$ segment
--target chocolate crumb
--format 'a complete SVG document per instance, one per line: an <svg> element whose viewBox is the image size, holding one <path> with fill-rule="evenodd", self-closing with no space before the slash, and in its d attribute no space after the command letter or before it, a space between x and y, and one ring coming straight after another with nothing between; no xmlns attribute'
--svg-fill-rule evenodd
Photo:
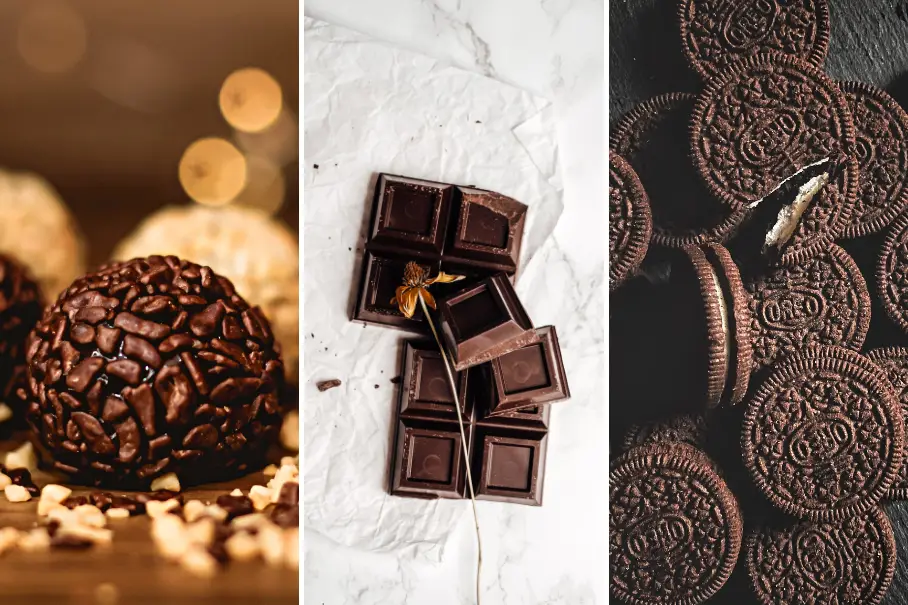
<svg viewBox="0 0 908 605"><path fill-rule="evenodd" d="M374 387L375 389L379 389L379 384L375 384Z"/></svg>
<svg viewBox="0 0 908 605"><path fill-rule="evenodd" d="M401 382L402 378L402 377L398 375L398 376L393 377L389 380L393 384L398 384Z"/></svg>
<svg viewBox="0 0 908 605"><path fill-rule="evenodd" d="M332 379L330 380L322 381L317 383L317 387L320 392L323 392L339 386L343 383L338 379Z"/></svg>
<svg viewBox="0 0 908 605"><path fill-rule="evenodd" d="M313 168L315 169L319 169L319 165L317 164L313 164Z"/></svg>

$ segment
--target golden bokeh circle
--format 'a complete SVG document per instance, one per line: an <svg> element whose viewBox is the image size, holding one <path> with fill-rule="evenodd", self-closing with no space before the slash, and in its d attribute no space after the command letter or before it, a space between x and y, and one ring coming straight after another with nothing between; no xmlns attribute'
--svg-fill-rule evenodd
<svg viewBox="0 0 908 605"><path fill-rule="evenodd" d="M233 128L245 132L261 132L275 122L281 113L283 103L280 85L271 75L259 68L246 68L231 72L222 85L219 97L219 105L224 118Z"/></svg>
<svg viewBox="0 0 908 605"><path fill-rule="evenodd" d="M34 2L23 16L18 24L17 37L17 48L23 60L32 68L47 73L62 73L74 67L85 55L87 44L87 30L84 19L68 3L56 1Z"/></svg>
<svg viewBox="0 0 908 605"><path fill-rule="evenodd" d="M236 198L245 187L247 170L245 157L235 146L225 139L212 137L200 139L192 143L185 151L179 163L179 180L189 197L198 203L215 206L227 204Z"/></svg>

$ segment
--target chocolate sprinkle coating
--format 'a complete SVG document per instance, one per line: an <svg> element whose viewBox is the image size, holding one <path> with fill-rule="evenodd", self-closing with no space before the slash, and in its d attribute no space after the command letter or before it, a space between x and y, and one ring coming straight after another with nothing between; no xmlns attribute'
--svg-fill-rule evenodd
<svg viewBox="0 0 908 605"><path fill-rule="evenodd" d="M842 235L847 238L862 237L881 230L890 224L908 205L908 113L891 97L884 91L870 85L859 82L845 82L840 85L853 116L856 130L856 153L860 168L859 191L851 221Z"/></svg>
<svg viewBox="0 0 908 605"><path fill-rule="evenodd" d="M752 317L753 363L754 370L767 366L812 344L836 345L857 350L863 345L870 324L871 302L866 283L857 265L850 255L838 246L830 244L825 251L794 266L772 268L766 274L745 278L744 285L751 297L750 302Z"/></svg>
<svg viewBox="0 0 908 605"><path fill-rule="evenodd" d="M787 527L758 529L747 536L744 547L746 566L754 593L763 605L785 604L790 605L879 605L893 580L896 563L896 543L892 526L883 509L877 505L864 515L854 516L841 522L825 523L800 522Z"/></svg>
<svg viewBox="0 0 908 605"><path fill-rule="evenodd" d="M649 196L653 222L652 244L673 248L680 248L712 241L725 242L746 216L746 212L731 210L708 192L699 181L691 161L686 138L695 96L684 93L670 93L655 97L638 105L621 118L613 130L610 140L610 149L621 155L633 166Z"/></svg>
<svg viewBox="0 0 908 605"><path fill-rule="evenodd" d="M742 535L742 519L736 499L705 454L685 444L637 447L615 461L609 476L610 488L609 510L610 538L609 556L611 593L618 599L631 605L655 605L666 604L691 605L704 602L719 590L732 573L739 553Z"/></svg>
<svg viewBox="0 0 908 605"><path fill-rule="evenodd" d="M54 459L54 467L77 481L121 487L146 486L157 476L174 471L183 485L231 477L261 463L265 450L277 435L281 421L279 397L283 388L283 365L267 319L236 292L230 281L206 267L172 257L154 256L106 266L75 281L45 313L30 337L27 354L29 402L26 418L35 436Z"/></svg>
<svg viewBox="0 0 908 605"><path fill-rule="evenodd" d="M652 230L652 221L648 197L637 175L632 168L622 157L615 153L609 153L609 289L613 290L635 271L646 255Z"/></svg>
<svg viewBox="0 0 908 605"><path fill-rule="evenodd" d="M776 365L748 403L742 425L741 441L743 461L755 484L769 501L787 514L819 522L836 521L868 511L884 497L898 476L903 459L904 437L904 418L896 394L880 368L856 352L839 347L812 346Z"/></svg>
<svg viewBox="0 0 908 605"><path fill-rule="evenodd" d="M756 55L734 64L709 81L695 103L690 131L690 142L693 162L708 190L732 208L742 208L761 199L797 170L827 157L840 157L854 147L855 127L845 97L835 84L817 68L787 55L773 53ZM850 221L858 191L858 162L849 157L843 170L814 197L801 219L782 260L783 264L793 264L815 255L843 233Z"/></svg>
<svg viewBox="0 0 908 605"><path fill-rule="evenodd" d="M727 64L756 53L775 51L792 55L818 67L822 66L828 51L830 29L829 12L826 0L758 0L754 2L746 0L680 0L679 5L679 17L683 50L689 65L705 80L715 75Z"/></svg>
<svg viewBox="0 0 908 605"><path fill-rule="evenodd" d="M890 347L871 350L866 354L868 358L885 371L887 377L894 388L902 409L904 420L908 423L908 348L900 347ZM887 500L908 500L908 464L903 463L898 476L886 495ZM908 424L906 425L906 454L908 454Z"/></svg>
<svg viewBox="0 0 908 605"><path fill-rule="evenodd" d="M26 341L30 332L41 317L43 306L38 285L30 276L25 268L11 257L0 254L0 402L5 402L15 411L22 412L20 405L14 396L17 389L24 385L26 370L25 361Z"/></svg>

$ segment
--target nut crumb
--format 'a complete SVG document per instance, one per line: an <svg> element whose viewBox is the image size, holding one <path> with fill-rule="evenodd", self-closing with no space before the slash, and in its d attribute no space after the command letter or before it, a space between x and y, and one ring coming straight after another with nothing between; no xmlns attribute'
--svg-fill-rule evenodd
<svg viewBox="0 0 908 605"><path fill-rule="evenodd" d="M12 484L11 478L7 475L3 473L0 473L0 489L5 489L7 486Z"/></svg>
<svg viewBox="0 0 908 605"><path fill-rule="evenodd" d="M290 410L285 416L280 431L280 441L284 448L291 451L299 451L299 416L297 410Z"/></svg>
<svg viewBox="0 0 908 605"><path fill-rule="evenodd" d="M215 574L217 567L217 561L206 550L199 548L192 548L180 557L180 565L189 572L201 577L210 577Z"/></svg>
<svg viewBox="0 0 908 605"><path fill-rule="evenodd" d="M227 539L225 543L225 549L232 560L243 561L248 561L257 557L260 551L258 539L246 532L239 532Z"/></svg>
<svg viewBox="0 0 908 605"><path fill-rule="evenodd" d="M342 382L338 379L333 379L329 380L321 381L316 384L319 391L322 392L329 390L333 388L341 386Z"/></svg>
<svg viewBox="0 0 908 605"><path fill-rule="evenodd" d="M50 536L45 528L36 528L20 534L18 544L19 549L28 552L34 552L48 550L50 547Z"/></svg>
<svg viewBox="0 0 908 605"><path fill-rule="evenodd" d="M262 472L264 476L269 476L273 477L278 471L278 467L274 464L270 464L264 468Z"/></svg>
<svg viewBox="0 0 908 605"><path fill-rule="evenodd" d="M11 408L5 402L0 402L0 423L6 422L12 418L13 412Z"/></svg>
<svg viewBox="0 0 908 605"><path fill-rule="evenodd" d="M130 514L129 510L124 508L109 508L106 512L107 517L111 519L124 519L129 518Z"/></svg>
<svg viewBox="0 0 908 605"><path fill-rule="evenodd" d="M230 494L232 496L244 496L243 492L239 488L235 488Z"/></svg>
<svg viewBox="0 0 908 605"><path fill-rule="evenodd" d="M8 550L15 548L20 538L20 531L12 527L5 527L0 530L0 555L1 555Z"/></svg>
<svg viewBox="0 0 908 605"><path fill-rule="evenodd" d="M22 469L26 469L33 472L37 467L37 459L31 442L26 442L18 448L8 453L5 458L4 464L8 470Z"/></svg>
<svg viewBox="0 0 908 605"><path fill-rule="evenodd" d="M155 519L166 515L172 511L176 510L180 505L178 500L172 498L165 501L159 501L151 500L146 503L146 513L150 518Z"/></svg>
<svg viewBox="0 0 908 605"><path fill-rule="evenodd" d="M63 503L72 493L71 489L62 485L56 484L47 484L42 488L40 497L41 501L46 501L52 503Z"/></svg>
<svg viewBox="0 0 908 605"><path fill-rule="evenodd" d="M5 487L4 490L4 494L9 502L16 503L26 502L30 500L31 496L26 488L19 485L12 484Z"/></svg>
<svg viewBox="0 0 908 605"><path fill-rule="evenodd" d="M153 480L150 487L151 491L166 491L181 492L181 487L177 474L171 472L161 476Z"/></svg>
<svg viewBox="0 0 908 605"><path fill-rule="evenodd" d="M260 485L253 485L249 492L249 497L253 504L254 510L259 511L263 510L270 504L273 495L272 490L267 487Z"/></svg>

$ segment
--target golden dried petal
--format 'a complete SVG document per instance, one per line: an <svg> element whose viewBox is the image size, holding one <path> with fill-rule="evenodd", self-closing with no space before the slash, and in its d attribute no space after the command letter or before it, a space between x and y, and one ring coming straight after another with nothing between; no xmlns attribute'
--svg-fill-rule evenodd
<svg viewBox="0 0 908 605"><path fill-rule="evenodd" d="M404 276L404 283L411 286L417 286L422 284L425 278L425 273L422 267L417 262L409 261L405 267Z"/></svg>
<svg viewBox="0 0 908 605"><path fill-rule="evenodd" d="M426 285L430 285L434 283L450 283L458 281L464 279L464 275L459 275L447 274L442 271L434 277L426 281Z"/></svg>
<svg viewBox="0 0 908 605"><path fill-rule="evenodd" d="M415 312L419 294L418 288L410 288L405 291L403 295L404 297L404 305L400 307L400 309L403 315L408 318L412 318Z"/></svg>
<svg viewBox="0 0 908 605"><path fill-rule="evenodd" d="M420 296L422 296L426 304L429 307L434 310L436 309L436 303L433 295L425 288L421 288L418 292Z"/></svg>

